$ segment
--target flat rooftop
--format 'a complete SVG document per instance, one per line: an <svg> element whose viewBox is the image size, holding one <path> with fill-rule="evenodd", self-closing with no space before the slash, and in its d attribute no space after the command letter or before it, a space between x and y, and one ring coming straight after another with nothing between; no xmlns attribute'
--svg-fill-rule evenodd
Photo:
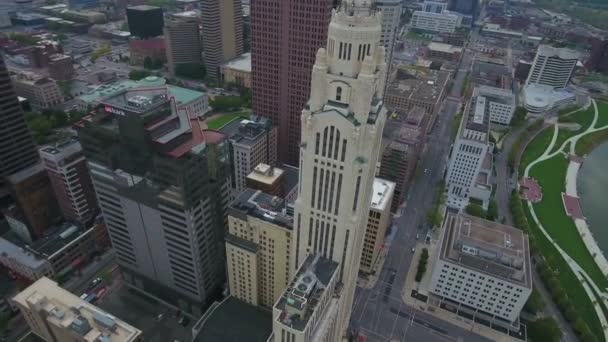
<svg viewBox="0 0 608 342"><path fill-rule="evenodd" d="M282 176L284 172L282 169L273 167L266 164L262 163L257 165L252 172L250 172L247 178L260 183L271 185L275 183Z"/></svg>
<svg viewBox="0 0 608 342"><path fill-rule="evenodd" d="M82 336L84 341L126 342L134 341L142 334L140 330L111 315L60 287L53 280L43 277L15 296L13 300L23 306L33 308L39 306L39 315L43 312L47 315L46 320L49 324L71 330L76 334Z"/></svg>
<svg viewBox="0 0 608 342"><path fill-rule="evenodd" d="M192 341L197 342L240 342L244 341L253 342L266 342L272 331L272 312L253 306L233 297L229 297L216 307L212 308L208 316L203 318L202 328Z"/></svg>
<svg viewBox="0 0 608 342"><path fill-rule="evenodd" d="M34 242L27 247L26 248L32 252L39 255L41 257L49 257L56 253L80 237L88 231L71 224L65 223L66 224L51 228L45 237Z"/></svg>
<svg viewBox="0 0 608 342"><path fill-rule="evenodd" d="M463 49L462 47L458 47L450 44L436 42L432 42L428 44L428 49L432 51L436 51L439 52L452 54L453 53L462 53Z"/></svg>
<svg viewBox="0 0 608 342"><path fill-rule="evenodd" d="M445 261L465 267L524 287L531 288L531 269L528 237L520 230L509 226L486 220L465 214L448 211L444 223L444 231L441 243L440 258Z"/></svg>
<svg viewBox="0 0 608 342"><path fill-rule="evenodd" d="M385 211L388 207L390 210L390 205L391 201L394 191L395 187L395 183L381 178L374 178L373 189L371 204L371 208L380 211Z"/></svg>
<svg viewBox="0 0 608 342"><path fill-rule="evenodd" d="M238 117L232 120L220 128L218 130L227 136L234 143L244 145L254 145L262 136L273 127L269 119L254 116L250 118L242 117Z"/></svg>
<svg viewBox="0 0 608 342"><path fill-rule="evenodd" d="M441 98L441 94L444 92L448 82L449 77L449 72L432 70L418 71L401 69L397 70L388 90L390 94L408 98L416 100L420 100L432 102L439 102Z"/></svg>
<svg viewBox="0 0 608 342"><path fill-rule="evenodd" d="M275 224L280 226L289 230L293 230L293 216L287 213L287 202L283 199L279 197L270 195L261 191L247 188L231 203L228 209L228 214L244 219L247 215Z"/></svg>
<svg viewBox="0 0 608 342"><path fill-rule="evenodd" d="M251 53L245 53L229 61L222 66L225 68L227 68L244 72L251 72L252 68L251 67Z"/></svg>
<svg viewBox="0 0 608 342"><path fill-rule="evenodd" d="M473 96L465 108L463 120L459 134L460 139L473 140L480 142L488 142L489 138L490 117L489 112L489 100L482 96Z"/></svg>
<svg viewBox="0 0 608 342"><path fill-rule="evenodd" d="M277 320L295 330L302 331L306 328L311 316L325 291L333 291L333 288L327 288L332 278L338 270L339 264L335 262L317 255L310 254L305 260L295 276L292 282L275 305L275 308L281 312ZM295 312L301 312L301 314L293 313Z"/></svg>
<svg viewBox="0 0 608 342"><path fill-rule="evenodd" d="M473 96L483 96L487 98L492 102L496 102L502 104L515 106L516 104L515 96L512 91L512 90L483 85L474 88Z"/></svg>
<svg viewBox="0 0 608 342"><path fill-rule="evenodd" d="M77 137L71 137L63 141L44 147L40 149L43 155L58 157L66 155L70 155L74 153L82 150L82 148Z"/></svg>

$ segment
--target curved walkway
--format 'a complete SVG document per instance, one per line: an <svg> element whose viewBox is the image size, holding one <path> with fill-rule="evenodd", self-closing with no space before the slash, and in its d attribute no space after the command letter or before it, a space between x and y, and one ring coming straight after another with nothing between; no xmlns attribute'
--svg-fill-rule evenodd
<svg viewBox="0 0 608 342"><path fill-rule="evenodd" d="M608 307L608 300L606 295L607 289L600 289L582 267L565 252L554 240L541 223L536 214L532 203L528 201L527 204L533 219L543 234L558 251L564 259L584 288L588 296L594 304L594 308L603 328L604 339L608 341L608 321L602 310L597 302L602 300ZM591 100L594 107L594 118L591 124L585 131L567 139L555 152L550 153L556 142L559 130L557 123L554 124L554 133L551 142L542 155L527 166L524 173L524 177L529 177L529 173L533 166L539 163L549 159L563 152L563 149L570 143L570 153L574 154L577 141L582 137L588 134L604 129L608 129L608 125L598 128L594 128L598 119L598 108L595 100ZM593 291L598 293L601 297L596 297ZM603 270L601 265L597 265Z"/></svg>

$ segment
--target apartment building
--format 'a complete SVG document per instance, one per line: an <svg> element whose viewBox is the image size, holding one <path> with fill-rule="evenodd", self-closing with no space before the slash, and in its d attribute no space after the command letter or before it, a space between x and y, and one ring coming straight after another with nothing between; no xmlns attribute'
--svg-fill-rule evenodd
<svg viewBox="0 0 608 342"><path fill-rule="evenodd" d="M171 75L175 77L177 68L179 64L185 64L202 63L202 44L200 32L200 23L199 14L193 10L188 12L183 12L170 15L165 22L164 31L164 35L166 47L167 61L167 67Z"/></svg>
<svg viewBox="0 0 608 342"><path fill-rule="evenodd" d="M51 79L57 80L61 80L65 81L70 80L74 77L74 70L72 57L68 55L62 54L54 54L49 56L48 67L49 75Z"/></svg>
<svg viewBox="0 0 608 342"><path fill-rule="evenodd" d="M453 46L449 44L434 42L430 42L427 48L427 58L431 60L447 61L452 62L458 62L462 55L463 51L462 47Z"/></svg>
<svg viewBox="0 0 608 342"><path fill-rule="evenodd" d="M487 111L489 115L491 123L505 126L509 125L517 106L515 96L511 90L510 90L487 86L481 86L474 88L473 97L485 97L486 101L484 105L488 106Z"/></svg>
<svg viewBox="0 0 608 342"><path fill-rule="evenodd" d="M436 259L432 267L432 275L429 290L444 302L458 306L462 309L474 312L481 318L491 320L493 324L519 329L518 319L521 311L532 291L532 281L530 255L528 237L522 230L462 213L448 211L445 219Z"/></svg>
<svg viewBox="0 0 608 342"><path fill-rule="evenodd" d="M225 277L223 236L224 214L230 193L228 144L220 132L202 130L197 119L190 117L184 109L180 109L164 88L128 90L102 100L98 110L78 123L80 140L85 153L101 211L108 227L109 235L126 284L178 306L184 311L199 314L204 304L221 289Z"/></svg>
<svg viewBox="0 0 608 342"><path fill-rule="evenodd" d="M61 90L55 80L48 78L38 76L31 73L21 73L11 77L15 88L16 95L29 99L31 106L39 110L49 109L57 107L64 103L64 99Z"/></svg>
<svg viewBox="0 0 608 342"><path fill-rule="evenodd" d="M395 183L379 178L375 178L374 180L372 197L363 246L360 267L360 271L368 273L372 273L377 262L384 244L384 240L387 230L391 224L391 207L392 199L395 189Z"/></svg>
<svg viewBox="0 0 608 342"><path fill-rule="evenodd" d="M91 179L88 170L85 157L79 142L74 136L64 141L44 147L39 150L40 157L48 175L60 209L64 218L67 220L87 226L97 214L97 203Z"/></svg>
<svg viewBox="0 0 608 342"><path fill-rule="evenodd" d="M283 198L274 196L258 190L246 189L239 196L228 208L228 233L226 237L226 249L228 280L231 295L255 306L260 306L270 308L274 305L290 282L290 264L293 240L293 210L288 210L288 204Z"/></svg>
<svg viewBox="0 0 608 342"><path fill-rule="evenodd" d="M262 163L273 166L277 165L277 127L272 125L271 121L262 117L253 117L249 119L242 117L231 120L218 130L229 138L230 146L231 184L233 191L233 195L236 196L245 189L247 176L253 171L255 167Z"/></svg>
<svg viewBox="0 0 608 342"><path fill-rule="evenodd" d="M427 0L423 2L422 6L422 10L425 12L436 13L440 14L446 10L448 5L447 1L435 0L431 1Z"/></svg>
<svg viewBox="0 0 608 342"><path fill-rule="evenodd" d="M462 17L456 14L446 11L439 13L420 11L416 11L412 14L411 25L410 23L412 29L424 32L437 33L453 33L461 25Z"/></svg>
<svg viewBox="0 0 608 342"><path fill-rule="evenodd" d="M55 282L47 278L41 278L13 298L13 302L18 307L33 333L44 341L51 342L71 341L78 340L89 341L138 342L143 340L142 331L111 315L62 288Z"/></svg>
<svg viewBox="0 0 608 342"><path fill-rule="evenodd" d="M448 191L447 206L461 209L465 208L468 204L475 186L484 161L491 155L492 146L489 140L489 128L490 120L488 100L482 96L473 96L467 105L463 113L463 118L452 150L446 178Z"/></svg>

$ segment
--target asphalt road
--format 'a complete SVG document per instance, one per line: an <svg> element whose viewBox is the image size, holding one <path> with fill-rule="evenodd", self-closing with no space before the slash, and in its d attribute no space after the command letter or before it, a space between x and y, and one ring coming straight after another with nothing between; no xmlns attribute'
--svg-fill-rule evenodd
<svg viewBox="0 0 608 342"><path fill-rule="evenodd" d="M393 225L397 230L392 241L388 243L389 249L377 282L372 289L357 288L350 327L352 332L366 336L368 341L491 341L480 336L446 322L426 313L404 304L400 296L412 258L411 250L416 244L415 234L427 232L418 230L426 225L426 213L433 205L436 185L444 176L449 150L452 142L451 135L455 115L461 105L460 99L464 78L470 67L472 57L466 52L461 67L456 76L451 91L439 113L436 125L429 137L425 152L421 159L421 168L430 170L415 178L409 190L408 204L399 218L394 219Z"/></svg>

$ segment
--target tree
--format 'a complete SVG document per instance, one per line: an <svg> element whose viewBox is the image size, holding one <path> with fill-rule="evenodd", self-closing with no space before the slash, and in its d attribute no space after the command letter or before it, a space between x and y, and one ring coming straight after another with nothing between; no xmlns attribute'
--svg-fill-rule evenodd
<svg viewBox="0 0 608 342"><path fill-rule="evenodd" d="M182 63L176 65L175 73L178 76L190 79L200 80L204 80L207 74L205 65L202 63Z"/></svg>
<svg viewBox="0 0 608 342"><path fill-rule="evenodd" d="M72 80L59 80L58 82L57 80L58 85L60 88L65 98L71 98L72 84L73 86Z"/></svg>
<svg viewBox="0 0 608 342"><path fill-rule="evenodd" d="M510 125L516 127L521 126L525 121L527 113L527 110L523 107L517 107L511 120Z"/></svg>
<svg viewBox="0 0 608 342"><path fill-rule="evenodd" d="M67 35L66 37L65 33L61 32L57 34L57 39L61 42L63 42L67 40Z"/></svg>
<svg viewBox="0 0 608 342"><path fill-rule="evenodd" d="M215 111L229 111L238 110L243 104L242 99L238 96L217 96L208 103L213 109Z"/></svg>
<svg viewBox="0 0 608 342"><path fill-rule="evenodd" d="M149 71L145 70L132 70L129 74L129 78L132 80L136 80L134 81L140 80L149 76L153 74Z"/></svg>
<svg viewBox="0 0 608 342"><path fill-rule="evenodd" d="M494 221L497 220L498 216L498 208L497 203L495 199L492 199L489 204L487 213L487 219L490 220Z"/></svg>
<svg viewBox="0 0 608 342"><path fill-rule="evenodd" d="M533 288L533 290L530 296L525 304L524 309L526 311L535 314L537 314L543 311L545 304L542 298L536 288Z"/></svg>
<svg viewBox="0 0 608 342"><path fill-rule="evenodd" d="M485 219L486 217L486 212L482 207L481 205L473 203L471 203L465 208L465 212L470 215Z"/></svg>
<svg viewBox="0 0 608 342"><path fill-rule="evenodd" d="M528 337L531 342L559 342L561 338L562 334L561 330L556 321L552 318L544 318L538 319L528 324L527 329Z"/></svg>
<svg viewBox="0 0 608 342"><path fill-rule="evenodd" d="M418 283L422 278L423 276L426 271L427 264L429 256L427 247L426 249L425 247L422 251L419 261L416 274L415 279Z"/></svg>

